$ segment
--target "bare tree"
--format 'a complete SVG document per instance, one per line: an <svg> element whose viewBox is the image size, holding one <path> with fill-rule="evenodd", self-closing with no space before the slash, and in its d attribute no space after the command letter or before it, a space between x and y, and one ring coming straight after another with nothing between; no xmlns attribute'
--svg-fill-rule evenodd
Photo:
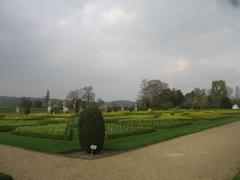
<svg viewBox="0 0 240 180"><path fill-rule="evenodd" d="M151 107L160 106L158 105L163 102L160 101L163 100L163 96L165 95L166 90L168 90L169 89L168 84L163 82L159 80L150 80L144 79L142 82L141 86L140 84L139 98L144 107L144 108L148 109L147 108Z"/></svg>
<svg viewBox="0 0 240 180"><path fill-rule="evenodd" d="M104 99L103 101L100 97L97 101L97 105L100 107L104 105L105 104Z"/></svg>
<svg viewBox="0 0 240 180"><path fill-rule="evenodd" d="M238 86L236 86L235 91L235 99L238 100L240 99L240 87Z"/></svg>
<svg viewBox="0 0 240 180"><path fill-rule="evenodd" d="M78 113L81 107L84 108L84 107L88 107L90 104L95 102L95 93L93 91L93 87L91 86L86 86L86 87L74 90L69 92L67 96L66 97L68 100L72 102L73 107L75 111L75 113Z"/></svg>
<svg viewBox="0 0 240 180"><path fill-rule="evenodd" d="M91 103L95 102L95 93L93 91L93 87L91 86L87 86L81 89L81 98L83 102L84 100L87 104L87 106Z"/></svg>
<svg viewBox="0 0 240 180"><path fill-rule="evenodd" d="M73 90L69 92L67 96L66 95L67 100L71 101L71 102L76 113L80 112L79 111L80 104L79 106L79 104L81 100L81 89L75 89L77 90Z"/></svg>

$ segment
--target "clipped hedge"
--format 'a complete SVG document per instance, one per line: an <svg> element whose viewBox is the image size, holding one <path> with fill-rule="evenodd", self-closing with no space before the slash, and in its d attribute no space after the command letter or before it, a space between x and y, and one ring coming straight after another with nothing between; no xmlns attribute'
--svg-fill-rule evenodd
<svg viewBox="0 0 240 180"><path fill-rule="evenodd" d="M63 140L67 140L71 141L73 138L73 131L71 127L65 124L51 124L47 125L35 126L19 127L14 130L10 133L14 135L28 136L33 137L46 138Z"/></svg>
<svg viewBox="0 0 240 180"><path fill-rule="evenodd" d="M108 124L110 125L106 125L106 130L105 139L112 139L121 137L137 135L142 134L150 133L155 131L155 128L147 127L140 127L130 126L120 125Z"/></svg>
<svg viewBox="0 0 240 180"><path fill-rule="evenodd" d="M90 153L91 151L90 146L92 145L96 145L98 149L94 150L93 149L93 153L97 153L101 152L104 143L105 131L105 125L103 117L101 112L99 109L95 108L92 107L92 108L85 109L85 110L81 112L80 116L78 129L79 131L79 138L81 146L87 153Z"/></svg>
<svg viewBox="0 0 240 180"><path fill-rule="evenodd" d="M7 126L0 126L0 132L6 132L11 131L15 129L15 127L11 126L13 127Z"/></svg>
<svg viewBox="0 0 240 180"><path fill-rule="evenodd" d="M0 180L14 180L13 177L12 177L9 175L2 173L0 173Z"/></svg>
<svg viewBox="0 0 240 180"><path fill-rule="evenodd" d="M123 124L131 126L147 127L162 128L172 128L177 127L184 126L192 124L192 121L174 120L146 120L148 121L144 120L146 121L129 121L125 123L123 123Z"/></svg>

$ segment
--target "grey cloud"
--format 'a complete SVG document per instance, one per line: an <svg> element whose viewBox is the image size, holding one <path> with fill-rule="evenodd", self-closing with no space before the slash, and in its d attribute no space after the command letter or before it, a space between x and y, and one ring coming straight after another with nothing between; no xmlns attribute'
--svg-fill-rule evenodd
<svg viewBox="0 0 240 180"><path fill-rule="evenodd" d="M84 0L80 1L55 0L51 1L32 1L2 0L0 6L0 95L33 96L41 96L45 94L46 89L50 89L52 96L63 98L68 91L87 85L91 85L95 88L97 96L106 100L119 99L136 99L140 82L142 78L159 79L169 82L170 86L182 89L186 92L195 87L209 88L212 80L217 79L225 79L232 86L239 84L237 77L240 73L238 69L240 55L239 51L240 41L239 31L240 27L239 19L240 15L239 0L216 0L210 1L194 0L148 1L144 0L118 1L109 0L91 1ZM180 58L188 64L180 71L176 71L176 63Z"/></svg>

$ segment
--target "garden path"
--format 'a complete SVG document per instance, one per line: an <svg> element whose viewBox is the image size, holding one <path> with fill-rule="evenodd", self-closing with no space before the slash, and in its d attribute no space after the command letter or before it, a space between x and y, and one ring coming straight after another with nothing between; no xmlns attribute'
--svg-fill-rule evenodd
<svg viewBox="0 0 240 180"><path fill-rule="evenodd" d="M170 180L177 179L182 180L211 179L230 179L236 172L236 168L240 166L240 121L223 126L210 129L200 132L160 143L135 150L104 158L92 160L86 160L55 155L45 154L7 146L0 146L0 171L12 175L17 180L88 180L147 180Z"/></svg>

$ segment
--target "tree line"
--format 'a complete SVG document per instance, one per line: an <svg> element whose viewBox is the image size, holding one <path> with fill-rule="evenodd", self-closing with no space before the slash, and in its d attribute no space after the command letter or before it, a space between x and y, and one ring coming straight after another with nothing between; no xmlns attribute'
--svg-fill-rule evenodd
<svg viewBox="0 0 240 180"><path fill-rule="evenodd" d="M182 91L174 88L170 89L167 83L163 82L160 80L150 80L144 79L141 84L137 103L140 108L145 110L150 108L155 109L181 108L195 109L212 108L231 108L233 104L240 104L240 88L237 86L235 89L235 94L233 93L233 89L227 86L225 81L221 80L216 80L212 82L211 89L206 89L196 88L190 92L184 95Z"/></svg>
<svg viewBox="0 0 240 180"><path fill-rule="evenodd" d="M218 80L212 81L211 89L206 89L196 88L189 92L185 94L179 89L173 88L171 89L168 84L159 80L149 80L145 79L141 81L139 93L137 100L134 107L125 107L125 110L129 110L133 111L137 108L138 110L159 109L179 108L194 109L217 108L232 108L233 103L234 104L240 105L240 88L237 86L234 90L228 86L224 80ZM96 106L100 107L107 106L107 110L114 111L120 110L124 107L119 107L114 104L110 104L105 102L101 99L96 100L96 96L94 92L94 88L91 86L85 86L85 87L70 91L66 96L65 100L51 99L49 90L48 89L45 97L41 98L28 98L24 97L19 101L17 102L18 106L22 107L26 114L30 113L32 107L39 108L45 108L49 106L53 107L53 112L62 112L63 106L69 107L71 110L72 108L77 115L81 110L91 106Z"/></svg>

